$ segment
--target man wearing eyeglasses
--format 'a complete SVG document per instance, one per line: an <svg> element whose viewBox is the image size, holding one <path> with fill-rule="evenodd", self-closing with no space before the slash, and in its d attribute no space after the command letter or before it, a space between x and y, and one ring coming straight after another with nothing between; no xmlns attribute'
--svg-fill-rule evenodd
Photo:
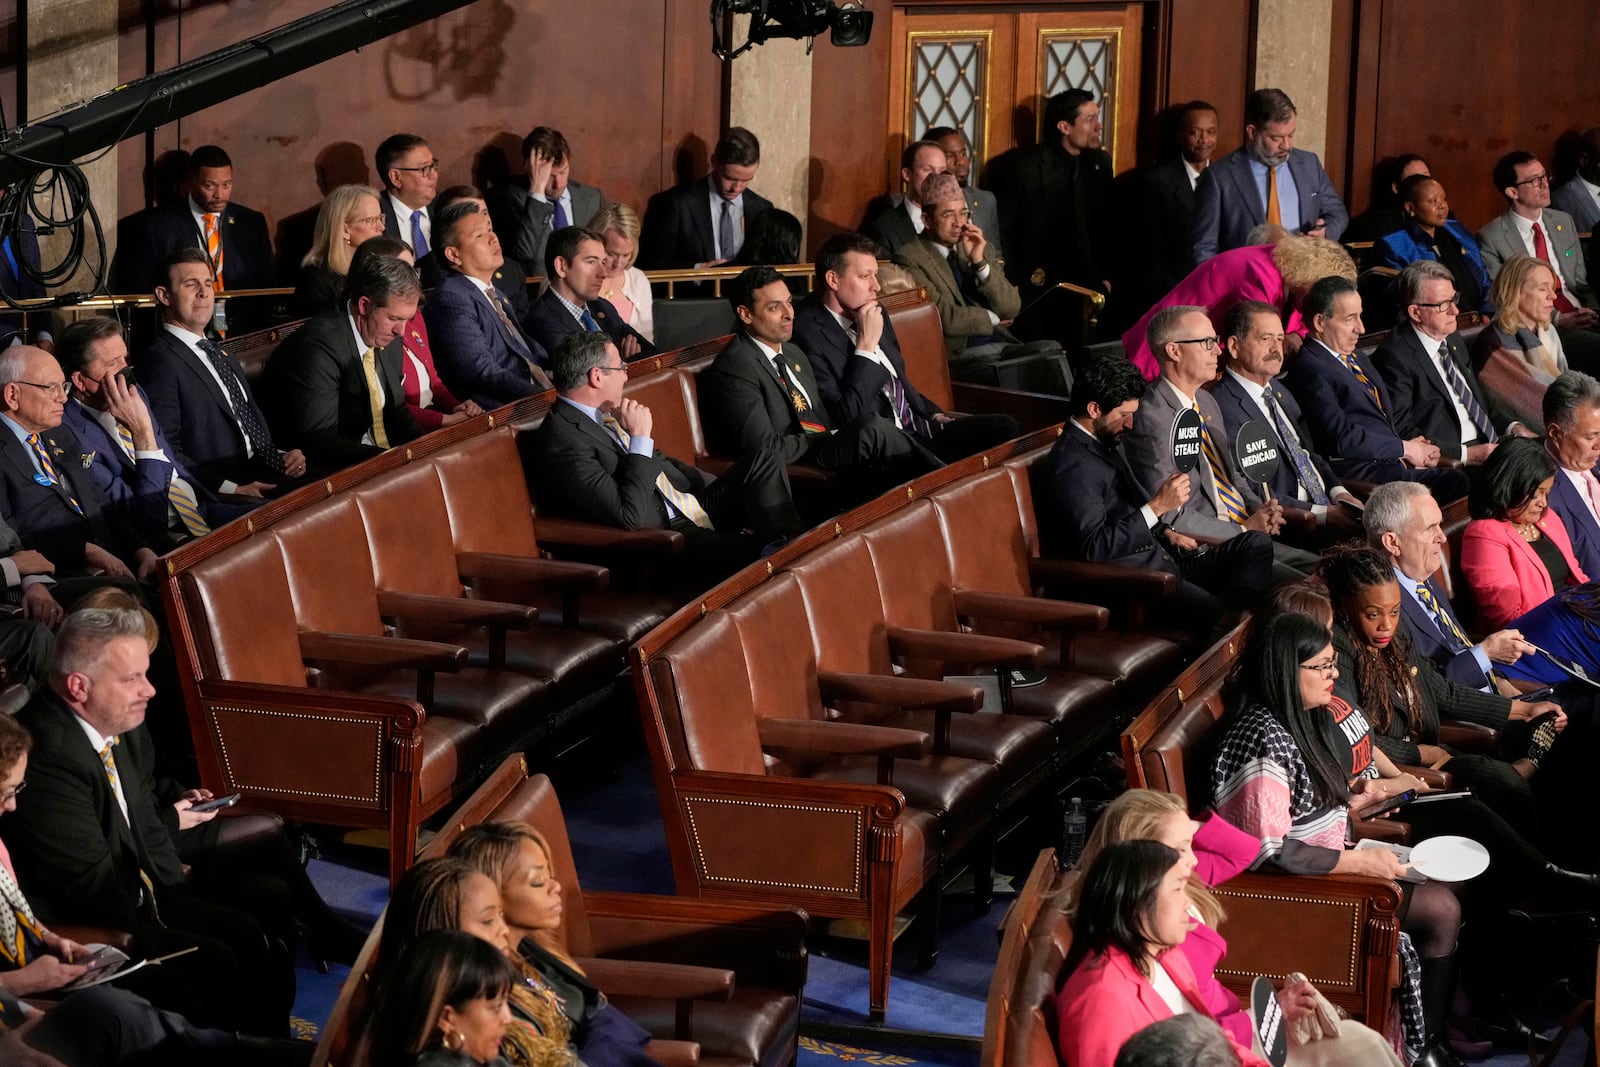
<svg viewBox="0 0 1600 1067"><path fill-rule="evenodd" d="M1021 294L1005 275L1003 262L997 257L984 232L972 224L964 190L953 175L937 171L927 178L919 195L925 229L894 256L894 262L908 270L919 285L925 287L940 316L952 379L1065 395L1069 394L1072 378L1059 344L1051 340L1023 342L1008 329L1022 308Z"/></svg>
<svg viewBox="0 0 1600 1067"><path fill-rule="evenodd" d="M438 164L426 141L416 134L400 133L385 139L375 153L376 170L385 187L385 195L379 199L385 221L385 235L407 242L412 248L416 259L420 260L432 250L432 221L427 210L438 186Z"/></svg>
<svg viewBox="0 0 1600 1067"><path fill-rule="evenodd" d="M19 345L0 354L0 506L16 526L24 546L44 554L60 575L103 574L112 577L146 579L156 574L158 555L127 519L105 509L99 489L85 471L93 459L62 421L71 389L57 361L42 349Z"/></svg>
<svg viewBox="0 0 1600 1067"><path fill-rule="evenodd" d="M1445 460L1474 466L1485 462L1503 435L1538 436L1533 430L1500 414L1480 385L1458 331L1457 289L1450 270L1437 262L1424 260L1407 265L1397 280L1402 319L1374 354L1373 363L1385 386L1393 425L1402 437L1422 436L1439 448Z"/></svg>
<svg viewBox="0 0 1600 1067"><path fill-rule="evenodd" d="M1532 152L1516 151L1504 155L1494 166L1493 181L1507 202L1507 211L1487 224L1477 235L1487 271L1493 279L1504 261L1515 255L1531 255L1552 265L1561 284L1556 296L1557 328L1570 363L1589 372L1600 367L1600 315L1595 291L1589 281L1585 255L1576 225L1570 215L1551 207L1551 176L1542 162Z"/></svg>

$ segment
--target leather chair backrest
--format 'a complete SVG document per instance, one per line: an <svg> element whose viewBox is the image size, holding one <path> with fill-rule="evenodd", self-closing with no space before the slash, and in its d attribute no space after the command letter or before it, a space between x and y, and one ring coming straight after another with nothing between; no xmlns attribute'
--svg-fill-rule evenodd
<svg viewBox="0 0 1600 1067"><path fill-rule="evenodd" d="M1177 710L1156 731L1139 755L1146 788L1169 792L1184 798L1193 807L1209 798L1209 735L1221 715L1221 698L1218 692L1210 692L1186 699Z"/></svg>
<svg viewBox="0 0 1600 1067"><path fill-rule="evenodd" d="M756 723L757 712L750 679L754 672L730 614L717 609L674 640L651 660L669 743L681 769L760 775L766 774Z"/></svg>
<svg viewBox="0 0 1600 1067"><path fill-rule="evenodd" d="M1057 1059L1057 1022L1055 1008L1055 992L1066 976L1061 973L1066 953L1071 941L1070 927L1060 912L1052 911L1039 914L1032 932L1024 944L1007 1017L1008 1036L1004 1061L1007 1067L1030 1067L1034 1065L1055 1063Z"/></svg>
<svg viewBox="0 0 1600 1067"><path fill-rule="evenodd" d="M375 581L366 533L352 498L343 494L300 511L275 523L269 532L281 549L294 605L295 622L301 630L370 635L381 635L384 631L377 609Z"/></svg>
<svg viewBox="0 0 1600 1067"><path fill-rule="evenodd" d="M954 587L1027 595L1032 592L1028 568L1029 544L1017 510L1018 500L1012 473L1003 467L963 479L932 494L928 499L938 517ZM982 523L973 521L974 516L984 516Z"/></svg>
<svg viewBox="0 0 1600 1067"><path fill-rule="evenodd" d="M1011 476L1025 539L1031 555L1038 556L1042 554L1039 527L1035 505L1034 478L1047 469L1044 463L1052 451L1052 446L1045 446L1013 457L1004 464L1004 468Z"/></svg>
<svg viewBox="0 0 1600 1067"><path fill-rule="evenodd" d="M932 504L924 499L874 522L861 532L873 558L884 615L889 625L938 630L955 629L951 569L943 533ZM989 529L988 521L973 524Z"/></svg>
<svg viewBox="0 0 1600 1067"><path fill-rule="evenodd" d="M795 579L804 599L815 661L821 669L863 673L889 673L891 666L882 607L876 595L877 579L871 554L860 534L852 534L816 549L786 569Z"/></svg>
<svg viewBox="0 0 1600 1067"><path fill-rule="evenodd" d="M951 409L954 403L943 328L937 309L926 299L901 307L891 300L888 316L893 326L906 366L906 376L927 399L943 410Z"/></svg>
<svg viewBox="0 0 1600 1067"><path fill-rule="evenodd" d="M753 668L749 680L757 715L767 717L820 720L826 718L818 686L816 661L808 642L804 638L811 628L802 594L794 575L781 573L730 604L727 609ZM802 776L824 758L813 752L787 752L765 755L768 773Z"/></svg>
<svg viewBox="0 0 1600 1067"><path fill-rule="evenodd" d="M424 460L364 482L351 492L368 540L376 583L379 589L452 597L464 595L455 562L455 549L443 493L434 465Z"/></svg>
<svg viewBox="0 0 1600 1067"><path fill-rule="evenodd" d="M657 448L682 462L692 464L707 454L692 376L677 368L660 373L643 376L636 381L630 380L623 394L650 408L653 422L652 437Z"/></svg>
<svg viewBox="0 0 1600 1067"><path fill-rule="evenodd" d="M510 430L495 430L444 449L430 458L441 487L456 552L495 552L532 557L540 555L533 523L533 507L515 437Z"/></svg>
<svg viewBox="0 0 1600 1067"><path fill-rule="evenodd" d="M179 586L188 618L200 623L193 629L200 670L204 678L304 687L306 676L294 621L293 603L283 557L276 542L268 536L253 536L196 564L180 575Z"/></svg>

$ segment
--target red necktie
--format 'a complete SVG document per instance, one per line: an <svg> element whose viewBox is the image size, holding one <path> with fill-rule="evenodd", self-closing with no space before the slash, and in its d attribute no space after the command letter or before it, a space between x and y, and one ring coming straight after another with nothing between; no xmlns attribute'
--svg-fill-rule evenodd
<svg viewBox="0 0 1600 1067"><path fill-rule="evenodd" d="M1534 222L1532 232L1535 255L1550 265L1556 277L1557 285L1555 296L1555 307L1564 314L1578 310L1566 295L1559 269L1551 257L1545 235L1542 220Z"/></svg>

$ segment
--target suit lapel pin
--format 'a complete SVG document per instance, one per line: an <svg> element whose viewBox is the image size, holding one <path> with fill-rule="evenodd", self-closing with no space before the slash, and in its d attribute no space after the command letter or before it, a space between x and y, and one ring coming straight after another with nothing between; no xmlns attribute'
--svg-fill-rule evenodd
<svg viewBox="0 0 1600 1067"><path fill-rule="evenodd" d="M98 453L92 450L91 452L80 454L81 467L84 469L89 469Z"/></svg>
<svg viewBox="0 0 1600 1067"><path fill-rule="evenodd" d="M603 310L599 310L594 312L594 317L598 320L603 320L606 316Z"/></svg>
<svg viewBox="0 0 1600 1067"><path fill-rule="evenodd" d="M56 448L52 442L52 455L61 456L65 454L65 450L57 447Z"/></svg>

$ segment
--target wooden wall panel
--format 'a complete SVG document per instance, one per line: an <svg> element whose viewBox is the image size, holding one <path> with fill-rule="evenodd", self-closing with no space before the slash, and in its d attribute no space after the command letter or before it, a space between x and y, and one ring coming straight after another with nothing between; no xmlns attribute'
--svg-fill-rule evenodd
<svg viewBox="0 0 1600 1067"><path fill-rule="evenodd" d="M1219 110L1219 131L1215 159L1236 149L1242 140L1244 98L1252 88L1251 79L1254 65L1253 0L1168 0L1170 25L1166 77L1166 94L1157 106L1164 109L1181 105L1195 99L1207 100Z"/></svg>
<svg viewBox="0 0 1600 1067"><path fill-rule="evenodd" d="M888 127L891 41L893 36L889 6L881 2L870 4L876 15L871 41L863 47L836 48L822 41L813 52L812 92L810 198L806 232L811 252L833 233L856 228L869 199L885 191L886 159L898 157L899 145Z"/></svg>

